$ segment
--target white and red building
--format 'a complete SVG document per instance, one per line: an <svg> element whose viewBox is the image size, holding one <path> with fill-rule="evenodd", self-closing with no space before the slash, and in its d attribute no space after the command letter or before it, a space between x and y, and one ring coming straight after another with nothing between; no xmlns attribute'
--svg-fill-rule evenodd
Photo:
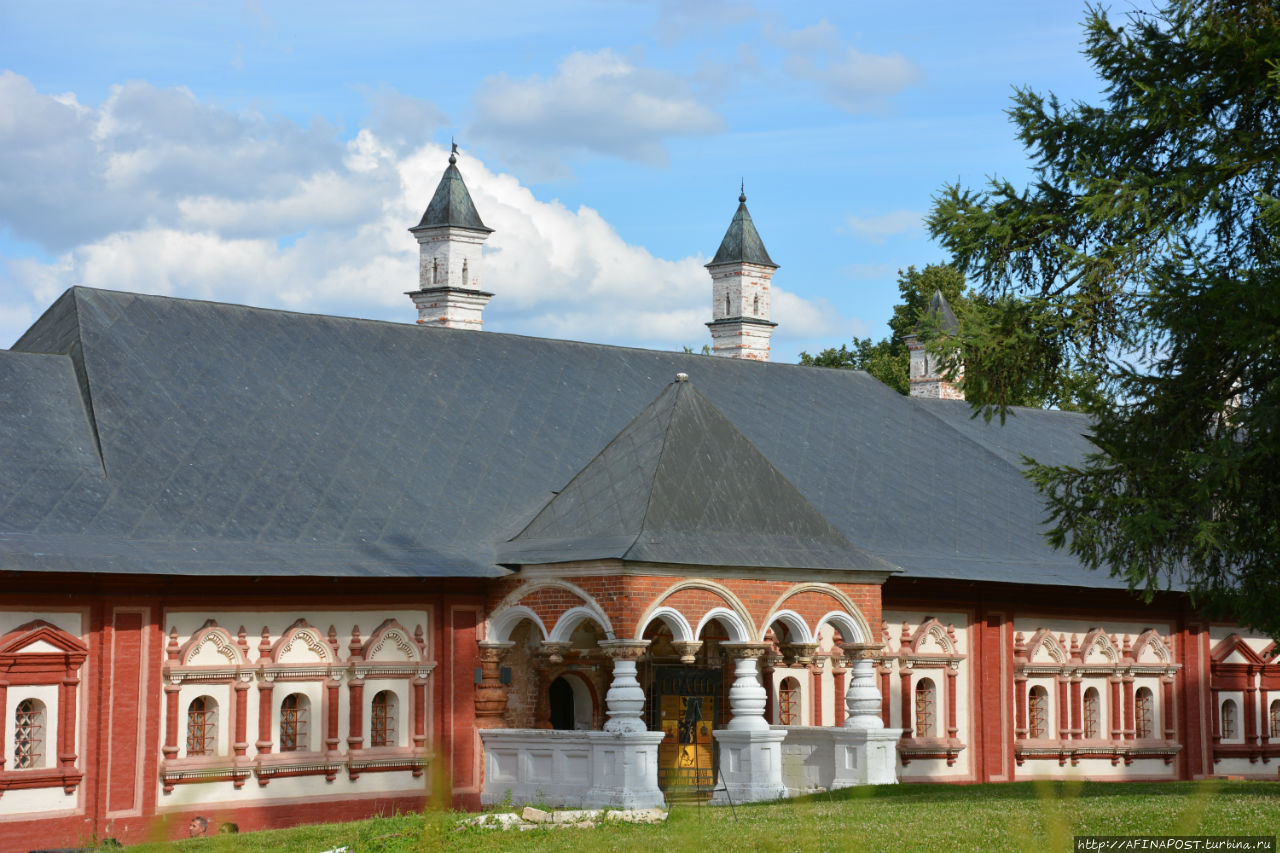
<svg viewBox="0 0 1280 853"><path fill-rule="evenodd" d="M482 223L453 163L415 234L423 248L417 322L427 328L77 288L64 294L0 361L0 850L184 834L193 816L248 829L419 808L428 796L470 808L538 784L545 798L622 805L655 802L673 785L718 786L746 798L893 779L980 782L1072 776L1093 779L1192 779L1228 775L1275 778L1280 752L1280 664L1274 642L1198 617L1176 590L1143 605L1120 585L1044 545L1041 504L1019 469L1022 453L1050 463L1080 458L1089 423L1075 414L1021 409L1003 425L976 420L934 368L913 366L914 396L904 398L862 373L768 363L769 283L775 269L743 203L713 263L713 339L721 359L480 332Z"/></svg>

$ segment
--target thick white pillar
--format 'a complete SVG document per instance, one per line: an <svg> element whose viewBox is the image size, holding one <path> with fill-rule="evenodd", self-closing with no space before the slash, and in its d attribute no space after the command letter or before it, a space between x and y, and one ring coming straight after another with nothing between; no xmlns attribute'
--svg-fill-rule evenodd
<svg viewBox="0 0 1280 853"><path fill-rule="evenodd" d="M613 640L600 642L599 647L613 660L613 672L611 685L605 697L608 719L604 726L605 732L643 732L648 730L642 717L645 700L644 692L637 679L637 662L649 645L649 641Z"/></svg>
<svg viewBox="0 0 1280 853"><path fill-rule="evenodd" d="M733 716L726 729L717 730L713 734L720 746L719 773L720 781L712 797L712 803L743 802L778 799L786 796L786 789L782 781L781 744L786 735L785 730L772 730L764 717L766 694L757 677L758 662L769 650L764 644L726 643L721 646L734 656L735 680L729 692L729 703Z"/></svg>
<svg viewBox="0 0 1280 853"><path fill-rule="evenodd" d="M896 784L896 744L903 730L885 728L880 716L881 696L875 680L874 661L881 647L877 644L851 643L840 645L852 662L850 683L844 699L847 715L843 727L833 730L835 754L835 777L830 787L837 788L863 784Z"/></svg>

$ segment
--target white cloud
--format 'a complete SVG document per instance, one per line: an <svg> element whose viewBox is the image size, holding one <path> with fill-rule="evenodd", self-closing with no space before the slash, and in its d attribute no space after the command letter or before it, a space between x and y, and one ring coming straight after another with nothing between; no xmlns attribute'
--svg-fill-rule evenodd
<svg viewBox="0 0 1280 853"><path fill-rule="evenodd" d="M838 30L824 18L816 25L791 31L767 30L768 38L785 51L784 70L794 77L816 83L824 96L837 106L849 113L871 112L883 108L888 98L922 80L922 73L916 64L897 53L882 55L861 52L850 46L841 47Z"/></svg>
<svg viewBox="0 0 1280 853"><path fill-rule="evenodd" d="M649 164L664 164L668 158L662 142L669 137L718 133L724 123L712 109L694 97L687 82L672 73L635 66L610 49L594 53L576 52L562 60L555 74L546 78L535 75L516 81L503 74L486 79L475 96L477 117L471 131L475 138L486 142L513 164L536 168L546 175L565 174L565 160L584 151Z"/></svg>
<svg viewBox="0 0 1280 853"><path fill-rule="evenodd" d="M894 211L877 217L865 217L850 216L847 220L848 227L855 234L872 243L883 243L886 238L900 235L909 234L921 231L924 216L922 212L903 209Z"/></svg>
<svg viewBox="0 0 1280 853"><path fill-rule="evenodd" d="M417 286L417 245L406 229L419 220L446 164L447 148L432 143L404 153L399 139L384 140L368 127L346 144L322 133L207 106L183 90L158 90L140 83L118 88L99 108L84 107L67 95L55 99L35 92L25 80L12 75L0 83L18 91L32 109L23 128L8 127L0 110L0 135L52 140L85 154L79 178L96 182L97 192L86 197L73 182L49 196L49 211L80 204L84 218L77 238L67 247L50 242L53 260L8 259L0 286L0 343L5 346L66 287L79 285L410 322L417 316L404 292ZM487 329L667 349L706 343L710 284L700 255L669 261L625 240L596 210L540 200L513 175L496 172L465 150L459 164L482 217L495 232L488 241L483 285L496 295L484 314ZM775 287L774 308L782 339L842 333L848 325L830 306ZM156 177L222 150L232 162L184 183ZM5 186L23 198L36 196L47 173L36 168L29 176L5 171ZM206 145L179 131L183 121L194 121L213 142ZM156 105L167 104L185 115L170 121ZM277 174L266 174L287 155L290 163ZM4 225L18 221L0 204ZM130 191L141 193L142 201L129 202Z"/></svg>

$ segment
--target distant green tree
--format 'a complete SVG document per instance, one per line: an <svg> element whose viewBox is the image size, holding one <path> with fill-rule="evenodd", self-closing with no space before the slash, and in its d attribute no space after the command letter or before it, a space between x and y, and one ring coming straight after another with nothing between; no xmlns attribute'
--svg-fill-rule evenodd
<svg viewBox="0 0 1280 853"><path fill-rule="evenodd" d="M1152 12L1132 12L1123 26L1095 7L1086 19L1085 51L1106 92L1100 104L1065 104L1027 89L1017 90L1010 116L1032 159L1033 180L1025 189L995 178L981 193L954 184L941 190L929 220L929 228L994 308L984 327L970 326L967 344L984 354L1000 381L986 400L998 411L1025 389L1050 389L1063 373L1090 373L1100 379L1088 409L1096 451L1076 466L1033 466L1031 475L1048 500L1052 541L1094 568L1106 568L1149 596L1173 579L1210 615L1228 616L1280 639L1280 222L1280 9L1276 2L1170 1Z"/></svg>
<svg viewBox="0 0 1280 853"><path fill-rule="evenodd" d="M999 359L1003 351L985 344L1001 334L1018 334L1018 328L991 328L1009 314L995 310L989 299L966 288L964 276L949 264L931 264L918 271L914 265L898 273L898 288L902 301L896 305L888 322L892 335L875 342L871 338L853 339L852 345L826 349L814 356L802 351L799 362L805 365L863 370L904 395L909 393L909 353L904 339L914 333L939 355L959 358L965 366L963 385L967 398L984 403L994 399L1009 400L1008 405L1042 407L1077 408L1092 386L1081 374L1063 372L1048 386L1006 387L1022 373L1010 369ZM935 292L940 291L951 306L960 324L960 334L950 339L931 326L924 314Z"/></svg>

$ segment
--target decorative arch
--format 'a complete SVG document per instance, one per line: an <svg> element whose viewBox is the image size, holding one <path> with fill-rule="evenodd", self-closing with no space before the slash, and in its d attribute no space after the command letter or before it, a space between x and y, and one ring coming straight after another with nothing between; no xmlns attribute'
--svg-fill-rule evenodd
<svg viewBox="0 0 1280 853"><path fill-rule="evenodd" d="M549 633L541 619L532 609L522 605L514 605L494 613L489 618L486 633L487 641L500 643L510 641L511 634L519 624L526 619L532 622L540 633L543 640L549 639Z"/></svg>
<svg viewBox="0 0 1280 853"><path fill-rule="evenodd" d="M767 631L775 622L781 622L787 627L796 643L808 644L817 642L815 632L811 632L803 617L791 610L779 610L773 613L772 618L764 627L762 631Z"/></svg>
<svg viewBox="0 0 1280 853"><path fill-rule="evenodd" d="M188 640L179 650L178 662L183 666L205 666L209 665L226 666L236 666L247 665L248 661L243 651L229 632L210 618Z"/></svg>
<svg viewBox="0 0 1280 853"><path fill-rule="evenodd" d="M1131 646L1131 656L1135 661L1139 660L1142 652L1149 649L1153 652L1159 662L1167 664L1172 661L1172 656L1164 640L1155 629L1145 629Z"/></svg>
<svg viewBox="0 0 1280 853"><path fill-rule="evenodd" d="M1055 635L1047 628L1040 628L1032 637L1026 648L1027 660L1033 660L1038 652L1044 650L1055 663L1062 664L1068 662L1068 653Z"/></svg>
<svg viewBox="0 0 1280 853"><path fill-rule="evenodd" d="M1210 652L1211 660L1216 663L1224 663L1234 653L1239 653L1245 663L1259 665L1264 665L1267 661L1253 649L1246 640L1237 633L1232 633L1217 644Z"/></svg>
<svg viewBox="0 0 1280 853"><path fill-rule="evenodd" d="M841 630L846 642L870 642L870 638L874 636L870 626L858 607L848 595L833 585L822 583L810 582L797 584L791 587L780 596L774 607L766 617L761 630L761 635L774 620L774 613L785 604L788 599L806 592L816 592L834 599L840 610L825 614L813 630L813 636L817 636L823 624L830 622ZM848 633L836 623L831 621L832 614L841 612L847 619L847 623L854 629Z"/></svg>
<svg viewBox="0 0 1280 853"><path fill-rule="evenodd" d="M730 634L730 642L753 642L748 622L733 611L723 607L715 607L705 613L699 622L694 637L700 636L705 626L712 620L718 620Z"/></svg>
<svg viewBox="0 0 1280 853"><path fill-rule="evenodd" d="M1120 654L1111 637L1101 628L1093 628L1085 634L1080 649L1081 659L1087 662L1090 654L1100 654L1113 664L1119 661Z"/></svg>
<svg viewBox="0 0 1280 853"><path fill-rule="evenodd" d="M551 630L549 641L556 642L569 642L574 631L584 622L588 620L595 621L605 633L607 639L615 639L611 623L599 608L584 605L567 610L558 618Z"/></svg>
<svg viewBox="0 0 1280 853"><path fill-rule="evenodd" d="M334 664L338 662L336 654L320 630L311 625L304 619L298 619L285 631L271 649L269 658L273 664L290 663L316 663ZM286 661L286 656L292 658Z"/></svg>
<svg viewBox="0 0 1280 853"><path fill-rule="evenodd" d="M756 642L763 632L756 634L751 627L752 623L749 612L738 597L726 587L713 581L703 579L679 581L655 597L654 602L640 621L647 624L650 614L663 602L680 592L690 589L706 591L721 599L726 606L711 609L723 611L722 615L726 617L722 620L728 628L729 616L734 620L734 628L738 630L744 638L737 642ZM711 610L701 617L694 634L695 640L708 620Z"/></svg>
<svg viewBox="0 0 1280 853"><path fill-rule="evenodd" d="M559 616L549 632L541 617L534 615L520 618L531 618L541 629L544 638L551 639L557 625L573 612L585 607L604 630L608 639L616 638L611 621L593 597L577 585L560 579L544 579L517 586L492 608L490 617L486 621L485 636L495 642L506 642L509 638L510 632L520 620L508 622L505 617L506 612L520 607L525 614L534 614L533 608L518 603L528 596L545 589L563 589L585 603L566 611ZM503 615L502 630L495 630L495 620Z"/></svg>
<svg viewBox="0 0 1280 853"><path fill-rule="evenodd" d="M696 639L696 635L685 616L674 608L662 606L656 606L651 608L637 624L637 630L633 639L641 640L649 626L655 620L660 620L671 630L673 641L692 641Z"/></svg>
<svg viewBox="0 0 1280 853"><path fill-rule="evenodd" d="M364 644L363 658L367 661L387 661L420 663L423 658L422 652L408 630L394 619L389 618L383 621Z"/></svg>
<svg viewBox="0 0 1280 853"><path fill-rule="evenodd" d="M841 611L832 611L821 617L815 629L815 636L820 634L823 625L830 625L840 632L845 643L867 643L872 635L866 627L865 620L855 618L847 612Z"/></svg>
<svg viewBox="0 0 1280 853"><path fill-rule="evenodd" d="M957 648L951 632L935 617L930 617L918 626L907 647L911 653L916 654L920 653L920 648L926 641L931 640L936 641L946 655L957 655Z"/></svg>

